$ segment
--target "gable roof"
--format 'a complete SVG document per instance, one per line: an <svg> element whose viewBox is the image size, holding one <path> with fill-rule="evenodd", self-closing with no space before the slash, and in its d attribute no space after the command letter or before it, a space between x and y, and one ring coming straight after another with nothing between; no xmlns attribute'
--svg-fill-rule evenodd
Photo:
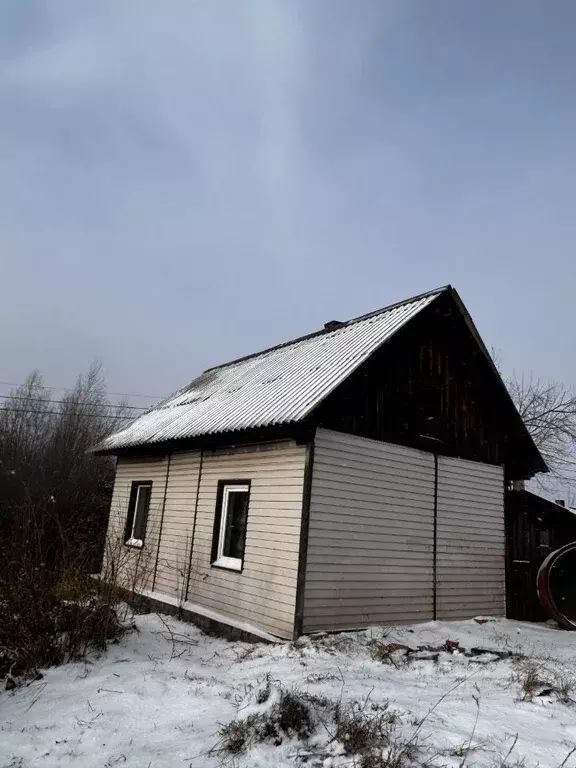
<svg viewBox="0 0 576 768"><path fill-rule="evenodd" d="M111 435L96 448L100 452L110 452L140 445L227 432L301 422L343 381L401 328L451 286L445 286L340 324L336 329L325 329L208 370L189 384L164 400L123 429Z"/></svg>
<svg viewBox="0 0 576 768"><path fill-rule="evenodd" d="M524 423L471 317L456 290L448 285L341 323L329 323L321 330L207 370L189 384L162 401L121 430L112 434L94 449L99 453L114 453L128 449L175 440L298 424L304 422L322 402L378 349L440 296L450 296L491 370L496 384L502 395L513 430L523 443L530 456L530 477L537 472L547 472L548 468Z"/></svg>

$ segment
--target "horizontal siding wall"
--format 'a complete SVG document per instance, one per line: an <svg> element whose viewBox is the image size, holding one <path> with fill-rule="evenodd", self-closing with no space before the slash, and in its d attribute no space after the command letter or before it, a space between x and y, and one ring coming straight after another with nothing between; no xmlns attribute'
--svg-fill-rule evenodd
<svg viewBox="0 0 576 768"><path fill-rule="evenodd" d="M505 615L505 589L504 479L501 467L439 456L438 493L437 615L439 619L465 618L480 614Z"/></svg>
<svg viewBox="0 0 576 768"><path fill-rule="evenodd" d="M111 505L104 563L104 573L110 574L112 568L120 573L119 580L122 586L132 589L147 589L151 587L157 548L168 460L164 457L151 460L144 458L132 459L118 458L113 494ZM152 487L147 529L144 546L141 550L128 547L124 545L126 521L128 510L131 487L133 481L152 481Z"/></svg>
<svg viewBox="0 0 576 768"><path fill-rule="evenodd" d="M198 513L190 567L189 602L286 638L293 636L306 448L287 441L280 443L208 452L204 454L200 476L200 451L176 453L169 459L119 459L110 514L109 538L123 562L122 584L139 590L148 589L180 600L184 599L196 503L198 493ZM218 481L240 479L251 480L244 567L241 573L213 568L210 561ZM138 481L152 481L152 493L145 547L141 551L123 546L131 483ZM156 580L153 580L157 554ZM164 505L162 532L159 536Z"/></svg>
<svg viewBox="0 0 576 768"><path fill-rule="evenodd" d="M189 593L189 601L219 612L237 620L251 623L280 637L289 638L293 636L306 448L287 441L281 443L206 453L203 459ZM234 572L211 567L210 562L218 481L245 479L251 482L243 572Z"/></svg>
<svg viewBox="0 0 576 768"><path fill-rule="evenodd" d="M190 548L194 517L200 462L200 451L175 453L171 458L160 542L156 578L152 588L157 591L183 600L185 596L187 575L189 566Z"/></svg>
<svg viewBox="0 0 576 768"><path fill-rule="evenodd" d="M434 456L428 453L326 430L318 430L315 443L304 600L303 632L350 629L381 623L421 621L432 618L433 594Z"/></svg>

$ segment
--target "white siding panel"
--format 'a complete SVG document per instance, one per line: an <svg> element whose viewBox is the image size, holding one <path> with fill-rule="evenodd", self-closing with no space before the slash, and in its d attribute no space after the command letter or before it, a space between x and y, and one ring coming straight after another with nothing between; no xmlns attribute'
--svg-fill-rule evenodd
<svg viewBox="0 0 576 768"><path fill-rule="evenodd" d="M306 448L286 441L251 449L245 448L205 454L202 468L189 595L189 601L225 614L234 619L251 623L273 634L286 638L293 637ZM228 571L211 567L210 560L215 516L218 480L251 480L244 564L242 572Z"/></svg>
<svg viewBox="0 0 576 768"><path fill-rule="evenodd" d="M505 615L505 573L504 486L503 471L501 467L439 456L438 476L438 494L437 615L439 619L465 618L480 614Z"/></svg>
<svg viewBox="0 0 576 768"><path fill-rule="evenodd" d="M316 438L310 512L303 622L303 632L357 628L379 623L420 621L432 618L434 471L434 460L432 455L410 449L326 430L318 430Z"/></svg>

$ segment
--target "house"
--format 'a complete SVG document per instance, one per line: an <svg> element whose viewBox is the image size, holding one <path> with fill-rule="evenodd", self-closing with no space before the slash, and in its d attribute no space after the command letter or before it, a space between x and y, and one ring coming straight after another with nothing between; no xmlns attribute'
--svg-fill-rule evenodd
<svg viewBox="0 0 576 768"><path fill-rule="evenodd" d="M447 619L506 613L504 491L513 482L547 470L457 292L448 285L346 322L332 321L311 334L209 370L102 443L97 451L117 455L117 471L108 531L136 558L146 557L147 583L138 590L166 606L179 606L186 614L286 639L318 631L355 629L379 623Z"/></svg>

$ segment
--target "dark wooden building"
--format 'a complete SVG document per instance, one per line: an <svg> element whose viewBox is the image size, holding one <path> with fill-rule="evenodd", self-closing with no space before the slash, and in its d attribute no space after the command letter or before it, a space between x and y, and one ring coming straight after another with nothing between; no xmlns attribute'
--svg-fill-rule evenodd
<svg viewBox="0 0 576 768"><path fill-rule="evenodd" d="M507 492L505 505L506 519L506 568L507 590L507 617L515 619L529 621L543 621L549 618L544 611L538 598L536 585L537 573L544 559L553 551L576 540L576 513L568 509L561 503L551 501L525 490L512 490Z"/></svg>

